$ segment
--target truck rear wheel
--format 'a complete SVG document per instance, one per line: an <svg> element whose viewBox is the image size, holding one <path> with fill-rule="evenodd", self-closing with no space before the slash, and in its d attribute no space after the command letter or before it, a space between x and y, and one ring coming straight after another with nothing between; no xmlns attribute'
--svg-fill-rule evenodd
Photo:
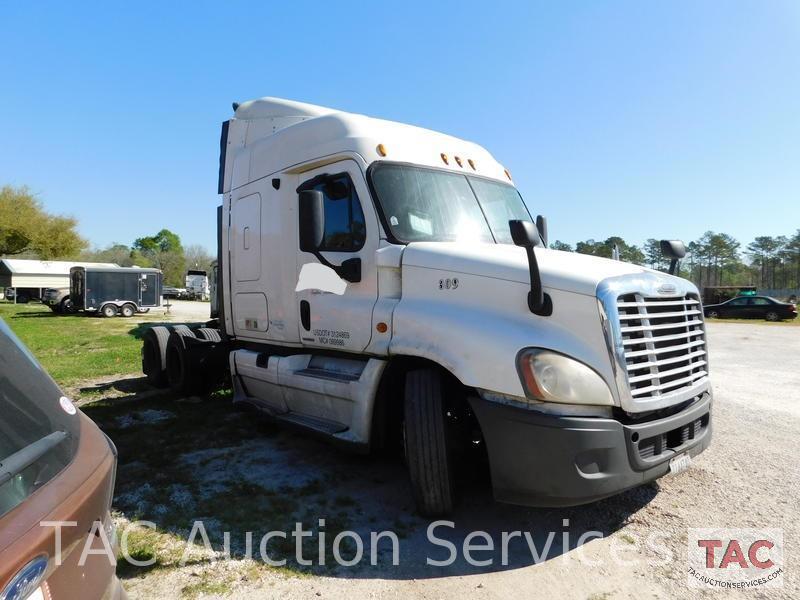
<svg viewBox="0 0 800 600"><path fill-rule="evenodd" d="M142 368L150 384L156 387L165 387L167 384L166 367L166 352L167 342L169 338L169 331L166 327L160 326L156 326L146 330L143 336L142 359Z"/></svg>
<svg viewBox="0 0 800 600"><path fill-rule="evenodd" d="M406 376L404 405L405 417L404 444L412 488L418 511L425 517L441 516L450 513L453 507L455 486L450 444L446 420L441 375L434 369L421 369L408 372Z"/></svg>
<svg viewBox="0 0 800 600"><path fill-rule="evenodd" d="M176 393L189 395L198 393L201 388L201 381L200 374L192 371L190 357L183 338L195 338L194 334L186 325L178 325L173 328L166 345L166 373L170 388Z"/></svg>
<svg viewBox="0 0 800 600"><path fill-rule="evenodd" d="M112 304L106 304L101 307L100 312L102 316L108 318L115 317L118 311L116 306Z"/></svg>
<svg viewBox="0 0 800 600"><path fill-rule="evenodd" d="M204 339L208 341L215 342L221 342L221 337L218 331L214 329L203 327L204 328L197 329L196 332L198 339Z"/></svg>

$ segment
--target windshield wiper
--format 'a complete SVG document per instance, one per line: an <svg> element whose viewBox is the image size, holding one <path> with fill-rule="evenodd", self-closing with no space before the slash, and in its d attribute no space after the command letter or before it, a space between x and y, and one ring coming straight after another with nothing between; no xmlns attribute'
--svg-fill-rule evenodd
<svg viewBox="0 0 800 600"><path fill-rule="evenodd" d="M32 443L4 459L0 463L0 487L4 484L36 462L68 438L69 434L63 431L56 431Z"/></svg>

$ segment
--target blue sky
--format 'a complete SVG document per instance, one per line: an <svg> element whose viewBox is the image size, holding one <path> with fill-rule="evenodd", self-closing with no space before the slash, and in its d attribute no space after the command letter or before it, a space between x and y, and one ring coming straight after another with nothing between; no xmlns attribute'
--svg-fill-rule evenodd
<svg viewBox="0 0 800 600"><path fill-rule="evenodd" d="M708 229L730 233L745 244L757 235L791 234L800 226L800 3L791 0L692 2L484 2L322 3L80 3L0 3L3 34L0 38L0 184L28 185L51 211L75 215L93 247L132 240L167 226L185 241L214 248L219 124L231 115L230 103L271 94L424 126L481 143L509 168L533 212L548 215L551 237L569 241L618 235L638 244L648 237L694 239Z"/></svg>

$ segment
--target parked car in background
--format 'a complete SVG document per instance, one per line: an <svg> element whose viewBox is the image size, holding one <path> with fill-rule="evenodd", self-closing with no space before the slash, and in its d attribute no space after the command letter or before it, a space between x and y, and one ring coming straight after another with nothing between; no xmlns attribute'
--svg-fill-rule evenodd
<svg viewBox="0 0 800 600"><path fill-rule="evenodd" d="M60 313L66 313L75 312L70 297L70 288L46 288L42 296L42 302L49 307L50 307L53 312Z"/></svg>
<svg viewBox="0 0 800 600"><path fill-rule="evenodd" d="M705 316L709 318L741 318L764 319L768 321L776 321L788 319L793 319L797 317L797 309L795 304L783 302L769 296L740 296L718 304L711 304L704 307Z"/></svg>
<svg viewBox="0 0 800 600"><path fill-rule="evenodd" d="M125 599L126 595L115 573L115 566L106 554L89 554L84 549L97 550L113 547L113 525L110 514L117 460L114 446L92 421L75 408L4 322L0 320L0 479L0 599L39 598ZM41 522L63 522L59 536L56 527ZM60 537L60 564L56 562L57 541ZM109 544L104 545L101 530Z"/></svg>
<svg viewBox="0 0 800 600"><path fill-rule="evenodd" d="M183 299L187 297L187 290L184 288L179 288L171 286L164 286L162 289L162 295L164 298Z"/></svg>
<svg viewBox="0 0 800 600"><path fill-rule="evenodd" d="M7 287L4 292L4 297L6 300L20 304L25 304L33 300L40 300L40 288L21 288Z"/></svg>

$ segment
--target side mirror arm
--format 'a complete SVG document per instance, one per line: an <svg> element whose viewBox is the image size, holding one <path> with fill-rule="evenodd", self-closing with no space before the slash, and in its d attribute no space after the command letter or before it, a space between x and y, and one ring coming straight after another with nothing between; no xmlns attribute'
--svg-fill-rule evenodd
<svg viewBox="0 0 800 600"><path fill-rule="evenodd" d="M531 312L540 316L548 316L552 314L553 306L551 297L544 292L535 251L536 240L540 233L529 221L511 220L509 224L513 241L517 245L525 248L528 262L530 283L531 288L527 296L528 307Z"/></svg>
<svg viewBox="0 0 800 600"><path fill-rule="evenodd" d="M344 260L340 265L333 264L324 257L318 249L311 252L321 264L330 268L340 277L345 280L352 283L360 282L362 277L361 268L362 264L361 259L357 257Z"/></svg>

